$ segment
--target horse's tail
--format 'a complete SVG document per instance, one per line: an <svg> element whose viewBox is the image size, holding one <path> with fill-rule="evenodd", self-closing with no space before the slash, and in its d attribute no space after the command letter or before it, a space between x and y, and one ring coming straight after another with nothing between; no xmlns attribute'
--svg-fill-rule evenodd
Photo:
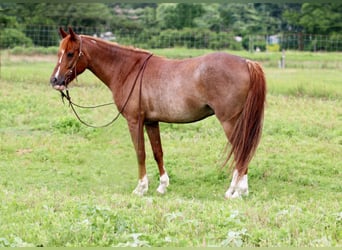
<svg viewBox="0 0 342 250"><path fill-rule="evenodd" d="M230 141L232 145L230 152L228 155L227 162L234 153L234 160L232 164L235 162L235 167L241 177L248 172L248 165L254 154L259 143L262 131L264 112L264 108L266 97L266 83L264 73L262 67L256 62L246 60L250 77L250 88L244 106L240 115L237 120L230 137Z"/></svg>

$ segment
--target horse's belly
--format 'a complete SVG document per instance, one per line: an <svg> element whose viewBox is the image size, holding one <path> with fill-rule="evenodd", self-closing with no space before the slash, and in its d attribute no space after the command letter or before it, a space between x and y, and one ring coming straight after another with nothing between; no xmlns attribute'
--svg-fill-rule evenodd
<svg viewBox="0 0 342 250"><path fill-rule="evenodd" d="M207 105L205 105L198 107L192 107L185 105L179 105L179 103L174 105L171 102L170 105L162 105L155 109L147 113L146 120L157 121L172 123L188 123L197 121L205 118L209 116L214 114L213 110Z"/></svg>

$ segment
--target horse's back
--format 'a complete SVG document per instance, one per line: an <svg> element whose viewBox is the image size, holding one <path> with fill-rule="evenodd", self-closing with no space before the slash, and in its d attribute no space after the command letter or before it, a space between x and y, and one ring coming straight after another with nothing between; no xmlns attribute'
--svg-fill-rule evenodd
<svg viewBox="0 0 342 250"><path fill-rule="evenodd" d="M167 84L166 80L177 81L182 83L182 87L186 87L187 84L191 86L199 81L204 81L208 80L208 83L215 84L211 80L227 81L232 82L238 79L237 83L243 80L249 79L248 69L244 58L223 52L216 52L197 57L178 60L162 58L159 58L154 68L154 72L158 72L156 75L160 76L161 84Z"/></svg>

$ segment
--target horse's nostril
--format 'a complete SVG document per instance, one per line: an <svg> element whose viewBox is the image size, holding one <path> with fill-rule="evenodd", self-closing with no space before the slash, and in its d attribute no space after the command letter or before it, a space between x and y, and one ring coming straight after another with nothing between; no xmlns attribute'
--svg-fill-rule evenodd
<svg viewBox="0 0 342 250"><path fill-rule="evenodd" d="M57 78L55 77L51 77L50 82L52 84L56 84L57 80Z"/></svg>

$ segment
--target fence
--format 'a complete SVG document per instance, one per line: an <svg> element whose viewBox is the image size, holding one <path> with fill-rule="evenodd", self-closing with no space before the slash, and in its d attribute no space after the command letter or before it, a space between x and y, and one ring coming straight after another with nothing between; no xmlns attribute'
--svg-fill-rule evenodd
<svg viewBox="0 0 342 250"><path fill-rule="evenodd" d="M108 31L94 27L75 27L74 30L78 33L100 37L107 40L115 41L122 44L145 48L168 48L177 47L198 48L239 50L246 49L252 51L258 50L263 51L297 50L304 51L342 51L342 35L337 35L333 38L326 35L316 35L301 33L287 33L276 35L250 35L244 38L234 36L234 34L225 32L215 32L208 30L196 28L191 29L189 28L181 30L166 30L158 32L147 30L136 32L125 30ZM8 29L0 31L0 48L10 48L16 46L41 46L46 47L59 45L58 27L54 26L38 25L28 25L23 31Z"/></svg>
<svg viewBox="0 0 342 250"><path fill-rule="evenodd" d="M73 27L76 33L100 37L104 39L114 41L121 44L130 45L143 48L165 48L176 47L199 48L222 49L228 49L239 50L243 49L242 43L237 41L232 33L222 32L219 33L204 29L194 28L187 28L179 31L177 30L165 30L158 32L151 30L134 31L130 30L120 30L112 31L100 29L96 27ZM0 34L0 48L7 48L17 46L58 46L59 42L58 27L54 26L49 26L27 25L24 31L20 31L7 29Z"/></svg>
<svg viewBox="0 0 342 250"><path fill-rule="evenodd" d="M255 50L259 48L261 50L274 50L278 51L283 49L287 50L310 51L316 52L319 51L342 51L342 35L337 35L333 36L312 34L300 33L283 33L283 34L268 36L269 35L261 36L255 35L249 36L249 50Z"/></svg>

